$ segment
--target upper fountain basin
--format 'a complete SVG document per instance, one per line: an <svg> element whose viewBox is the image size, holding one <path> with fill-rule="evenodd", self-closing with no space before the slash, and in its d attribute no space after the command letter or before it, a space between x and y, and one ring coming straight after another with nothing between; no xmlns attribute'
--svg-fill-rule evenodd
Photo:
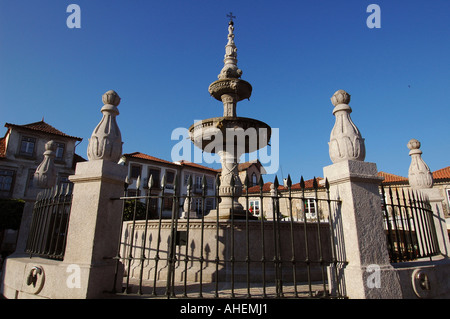
<svg viewBox="0 0 450 319"><path fill-rule="evenodd" d="M211 83L208 89L209 93L215 98L220 101L223 94L236 94L238 98L236 102L246 99L250 98L252 91L252 86L248 82L241 79L233 78L224 78L226 79L221 79Z"/></svg>

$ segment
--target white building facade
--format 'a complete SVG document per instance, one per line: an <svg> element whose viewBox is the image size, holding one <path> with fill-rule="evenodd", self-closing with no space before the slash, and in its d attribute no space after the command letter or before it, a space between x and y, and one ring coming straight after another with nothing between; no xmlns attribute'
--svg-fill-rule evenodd
<svg viewBox="0 0 450 319"><path fill-rule="evenodd" d="M126 164L128 167L128 175L129 181L128 196L136 196L147 195L148 190L150 195L156 198L150 198L149 209L151 216L158 216L162 212L162 218L168 218L172 215L173 201L171 198L166 196L163 200L155 196L161 196L163 191L165 195L172 194L185 199L188 194L188 186L189 178L191 178L191 204L189 210L191 217L195 218L208 214L210 210L215 209L215 201L216 179L219 171L205 166L185 161L175 162L171 162L138 152L124 154ZM183 201L179 203L179 209L185 214L188 210ZM203 179L205 179L206 185L205 196L203 196ZM149 184L150 176L152 176L152 181L150 189ZM178 187L175 187L175 180L178 179ZM162 187L164 177L164 190ZM138 177L140 177L140 183L138 183Z"/></svg>

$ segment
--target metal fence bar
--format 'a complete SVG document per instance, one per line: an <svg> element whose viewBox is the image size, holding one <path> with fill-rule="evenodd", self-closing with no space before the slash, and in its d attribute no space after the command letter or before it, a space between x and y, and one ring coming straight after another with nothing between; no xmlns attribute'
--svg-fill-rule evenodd
<svg viewBox="0 0 450 319"><path fill-rule="evenodd" d="M292 255L291 259L293 275L294 292L296 297L298 297L297 282L296 260L295 255L295 247L293 217L292 204L293 206L292 189L292 181L290 177L290 175L289 174L287 179L288 195L289 208L290 226L291 248L291 255Z"/></svg>
<svg viewBox="0 0 450 319"><path fill-rule="evenodd" d="M263 296L265 298L267 297L266 286L266 266L265 245L265 240L264 219L265 219L264 214L263 188L264 184L263 178L264 177L260 176L259 185L260 190L259 195L259 203L260 205L259 216L261 224L261 258L262 274Z"/></svg>
<svg viewBox="0 0 450 319"><path fill-rule="evenodd" d="M188 180L187 191L187 195L185 199L186 202L187 200L187 208L188 206L187 213L187 224L186 229L187 227L186 241L189 242L190 217L191 197L192 180L191 175L189 175ZM186 243L185 249L184 266L184 297L187 297L187 275L189 258L188 255L188 251L189 247Z"/></svg>
<svg viewBox="0 0 450 319"><path fill-rule="evenodd" d="M249 219L248 212L246 212L245 216L245 220L246 242L246 256L245 260L246 264L246 268L247 274L246 272L247 280L247 298L251 298L250 281L250 253L249 249L250 249L249 227ZM249 182L248 175L247 173L244 182L245 198L246 206L248 209L249 205L249 195L248 190Z"/></svg>
<svg viewBox="0 0 450 319"><path fill-rule="evenodd" d="M329 215L329 226L331 245L332 261L334 273L336 288L336 294L338 297L342 297L341 293L340 284L340 280L337 267L338 263L337 253L335 239L333 223L333 216L331 206L330 190L330 186L328 180L328 179L325 180L325 184L327 199L326 197Z"/></svg>
<svg viewBox="0 0 450 319"><path fill-rule="evenodd" d="M306 254L305 260L307 271L307 278L309 293L309 297L313 296L312 290L311 275L311 262L309 256L309 248L307 232L307 223L306 209L303 209L304 232L305 250L305 256ZM300 183L301 191L301 197L304 204L305 192L305 183L302 175Z"/></svg>
<svg viewBox="0 0 450 319"><path fill-rule="evenodd" d="M273 260L275 271L275 278L276 296L281 297L282 292L280 291L281 283L280 265L279 246L279 241L277 227L278 226L277 222L279 218L278 201L277 193L278 191L278 186L279 186L277 177L275 177L274 186L275 194L271 194L272 198L272 215L273 227L272 225L273 233L273 241L274 253Z"/></svg>
<svg viewBox="0 0 450 319"><path fill-rule="evenodd" d="M218 240L219 236L219 205L218 205L220 198L219 194L220 180L219 176L217 175L216 179L215 198L214 196L216 203L216 237ZM220 259L219 256L219 242L220 241L216 240L216 249L215 268L216 272L215 281L215 295L214 293L215 298L219 298L219 290L218 286L219 282L219 275L218 277Z"/></svg>
<svg viewBox="0 0 450 319"><path fill-rule="evenodd" d="M417 236L420 238L420 244L418 248L418 257L424 257L423 253L424 253L425 242L424 241L424 229L420 212L418 205L416 201L416 196L414 192L411 192L412 200L412 202L410 201L412 204L412 209L414 210L415 220L415 227Z"/></svg>
<svg viewBox="0 0 450 319"><path fill-rule="evenodd" d="M154 276L153 287L153 295L155 296L158 294L156 293L157 277L158 266L160 259L160 254L159 256L160 251L161 235L162 212L163 212L163 204L161 201L158 223L158 229L157 246L156 253L154 258L155 264ZM161 199L165 198L164 197L164 187L162 187L162 194Z"/></svg>
<svg viewBox="0 0 450 319"><path fill-rule="evenodd" d="M207 185L205 176L203 176L202 181L202 195L201 199L202 199L201 205L202 203L201 222L201 230L200 251L200 286L199 297L203 297L203 265L205 260L204 259L204 219L206 204L206 195Z"/></svg>
<svg viewBox="0 0 450 319"><path fill-rule="evenodd" d="M417 256L417 238L415 237L415 233L412 227L412 226L411 222L412 218L408 212L408 210L412 210L410 209L412 208L407 205L406 196L404 190L402 189L403 204L405 211L406 219L409 231L408 233L409 237L410 245L410 249L409 258L414 260Z"/></svg>
<svg viewBox="0 0 450 319"><path fill-rule="evenodd" d="M319 257L319 261L321 268L322 279L323 289L325 296L328 292L328 291L326 287L326 278L325 265L325 261L323 256L321 235L319 219L319 211L317 211L317 229L318 243ZM315 207L318 207L318 186L316 178L314 176L313 182Z"/></svg>
<svg viewBox="0 0 450 319"><path fill-rule="evenodd" d="M387 234L388 246L389 254L391 262L397 260L394 245L393 231L388 211L387 207L386 198L386 194L383 186L381 186L382 202L382 210L384 213L384 217L383 215L387 228Z"/></svg>
<svg viewBox="0 0 450 319"><path fill-rule="evenodd" d="M147 237L148 223L149 213L149 209L151 198L150 200L151 189L153 185L153 177L151 174L147 185L147 196L146 200L145 219L145 224L143 240L143 247L141 251L141 259L140 257L141 263L139 279L139 285L138 294L142 295L143 294L142 287L142 282L144 266L144 263L146 259L145 253Z"/></svg>

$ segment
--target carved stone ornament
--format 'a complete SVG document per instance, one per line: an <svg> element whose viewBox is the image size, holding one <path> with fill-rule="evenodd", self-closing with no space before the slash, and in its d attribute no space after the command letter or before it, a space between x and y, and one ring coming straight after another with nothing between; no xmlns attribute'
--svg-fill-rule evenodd
<svg viewBox="0 0 450 319"><path fill-rule="evenodd" d="M43 161L41 163L37 168L34 174L34 181L36 186L40 188L51 188L56 184L56 180L57 176L55 167L54 163L54 159L56 155L56 150L57 146L55 142L51 140L45 144L45 152L43 153L44 157Z"/></svg>
<svg viewBox="0 0 450 319"><path fill-rule="evenodd" d="M331 99L332 104L335 106L333 113L336 118L335 124L330 135L329 150L329 154L332 161L334 163L340 162L346 160L351 160L364 161L365 157L365 146L364 141L358 129L351 119L350 114L352 110L348 104L350 101L350 95L342 89L334 93Z"/></svg>
<svg viewBox="0 0 450 319"><path fill-rule="evenodd" d="M410 186L414 189L432 188L433 184L433 177L431 172L429 168L422 158L421 156L422 152L420 149L421 144L417 139L412 139L408 142L407 146L410 150L409 154L411 157L411 163L409 169L408 175L409 181Z"/></svg>
<svg viewBox="0 0 450 319"><path fill-rule="evenodd" d="M87 152L88 160L97 160L101 159L116 162L118 162L122 154L122 142L120 130L116 122L116 116L120 114L117 108L121 100L118 94L115 91L111 90L102 95L102 100L104 104L101 110L103 116L100 122L94 130L89 141Z"/></svg>

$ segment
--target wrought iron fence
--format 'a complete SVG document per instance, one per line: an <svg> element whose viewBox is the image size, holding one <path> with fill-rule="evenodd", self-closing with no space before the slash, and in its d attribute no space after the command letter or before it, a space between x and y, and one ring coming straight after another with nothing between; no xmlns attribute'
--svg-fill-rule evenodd
<svg viewBox="0 0 450 319"><path fill-rule="evenodd" d="M392 263L408 261L426 257L432 257L440 254L440 251L433 219L433 212L429 203L419 192L409 190L406 192L402 189L400 193L396 188L394 192L390 186L387 192L381 186L382 200L382 209L384 216L384 224L386 231L390 259Z"/></svg>
<svg viewBox="0 0 450 319"><path fill-rule="evenodd" d="M34 255L40 257L63 260L65 251L67 230L71 207L72 199L72 194L73 184L63 184L43 191L38 194L34 205L31 224L26 246L25 252L29 253L30 257Z"/></svg>
<svg viewBox="0 0 450 319"><path fill-rule="evenodd" d="M146 194L142 196L127 196L127 184L121 200L134 202L133 218L123 224L122 235L115 258L117 263L113 292L127 294L172 297L291 297L295 298L332 297L339 298L344 297L338 281L331 282L331 278L340 278L340 269L347 263L337 257L333 220L339 201L330 199L328 181L323 188L326 197L319 199L318 192L319 187L315 178L311 196L305 197L306 188L303 179L294 193L289 177L284 194L263 192L263 179L259 183L259 190L250 194L247 179L243 185L244 193L240 198L247 212L239 218L233 212L228 220L219 219L220 201L219 190L221 181L217 177L214 195L206 195L206 181L202 182L202 195L192 191L192 180L188 181L187 195L177 195L179 181L175 180L173 193L166 193L163 178L159 194L153 196L150 192L154 187L150 179ZM315 208L321 204L325 207L327 220L308 221L305 209L301 221L293 217L293 200L303 201L307 198L315 202ZM196 219L186 213L182 219L183 202L200 199L203 206L208 198L214 199L217 207L207 215L202 214ZM149 212L149 203L153 200L163 201L167 197L172 198L172 213L169 219L163 218L163 207L159 205L159 215L151 219ZM251 197L259 198L259 217L253 216L248 210ZM143 220L138 220L138 201L143 201L146 208ZM280 209L280 199L287 200L289 204L283 215ZM115 291L116 283L123 280L123 292ZM275 177L274 186L278 190L278 181ZM121 266L125 269L122 275Z"/></svg>

